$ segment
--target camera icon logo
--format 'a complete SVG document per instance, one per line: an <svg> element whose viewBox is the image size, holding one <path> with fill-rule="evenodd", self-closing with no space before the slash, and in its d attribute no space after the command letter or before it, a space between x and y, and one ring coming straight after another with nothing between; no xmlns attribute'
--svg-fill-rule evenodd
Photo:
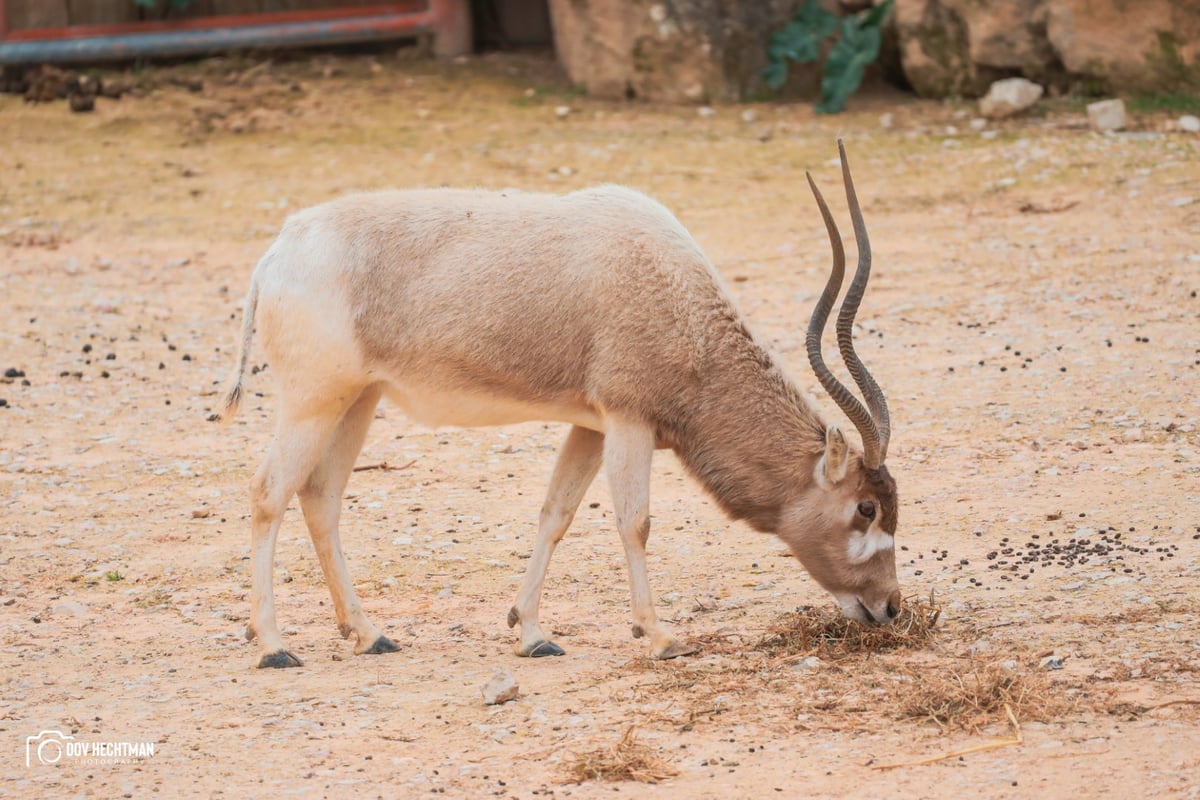
<svg viewBox="0 0 1200 800"><path fill-rule="evenodd" d="M56 730L45 730L34 736L26 736L26 764L28 768L35 763L46 765L52 765L60 761L66 751L66 741L76 738Z"/></svg>

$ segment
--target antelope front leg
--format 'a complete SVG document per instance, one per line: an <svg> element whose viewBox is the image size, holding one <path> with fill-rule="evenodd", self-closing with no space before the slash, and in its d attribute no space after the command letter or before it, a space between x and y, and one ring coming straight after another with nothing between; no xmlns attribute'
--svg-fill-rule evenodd
<svg viewBox="0 0 1200 800"><path fill-rule="evenodd" d="M605 436L604 458L614 500L617 524L627 558L632 596L633 634L634 638L649 637L654 658L667 659L694 653L696 649L677 640L658 620L654 610L647 572L645 547L649 534L649 489L652 457L655 446L654 432L645 425L628 421L613 420Z"/></svg>
<svg viewBox="0 0 1200 800"><path fill-rule="evenodd" d="M509 627L521 624L521 639L515 651L518 656L538 657L565 654L561 648L547 639L539 624L539 605L549 561L558 543L566 532L587 489L597 473L602 456L603 434L579 427L573 427L561 448L540 515L538 532L531 558L516 601L508 616Z"/></svg>

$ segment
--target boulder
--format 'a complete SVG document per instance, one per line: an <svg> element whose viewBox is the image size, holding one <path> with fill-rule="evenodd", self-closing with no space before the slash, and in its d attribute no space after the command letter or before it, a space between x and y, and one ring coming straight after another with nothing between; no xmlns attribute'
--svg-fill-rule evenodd
<svg viewBox="0 0 1200 800"><path fill-rule="evenodd" d="M894 82L905 82L923 97L982 96L995 81L1021 76L1056 94L1071 89L1117 93L1146 92L1159 94L1200 92L1200 2L1193 0L1020 0L989 3L978 0L895 0L894 13L885 34L879 66L871 71ZM767 0L739 3L728 0L548 0L557 55L571 81L598 98L640 98L660 102L711 103L744 100L760 92L770 36L789 22L803 0ZM784 94L813 96L821 80L818 65L793 65ZM848 13L871 5L874 0L820 0L834 13Z"/></svg>
<svg viewBox="0 0 1200 800"><path fill-rule="evenodd" d="M639 0L618 3L601 0L550 0L550 13L558 57L572 83L583 86L590 95L609 99L634 98L673 103L704 103L742 100L760 90L769 37L791 19L801 0L765 0L753 3L733 3L720 0L676 0L670 3ZM811 68L814 86L817 73Z"/></svg>
<svg viewBox="0 0 1200 800"><path fill-rule="evenodd" d="M985 97L980 100L980 111L983 116L994 119L1005 117L1020 113L1034 106L1044 93L1043 87L1023 78L1009 78L993 83Z"/></svg>
<svg viewBox="0 0 1200 800"><path fill-rule="evenodd" d="M1168 93L1200 90L1200 3L1177 0L1015 0L1002 3L981 3L976 0L896 0L895 21L904 75L919 95L937 97L951 95L980 96L999 78L1021 76L1060 91L1077 87L1112 91Z"/></svg>

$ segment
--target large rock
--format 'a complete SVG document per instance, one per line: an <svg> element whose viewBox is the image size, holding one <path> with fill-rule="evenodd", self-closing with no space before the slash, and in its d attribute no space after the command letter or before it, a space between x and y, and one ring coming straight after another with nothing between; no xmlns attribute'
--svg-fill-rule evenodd
<svg viewBox="0 0 1200 800"><path fill-rule="evenodd" d="M801 0L765 0L748 4L723 0L675 0L671 3L648 0L549 0L557 54L571 81L584 87L593 96L609 98L639 98L663 102L706 102L743 100L761 87L761 74L765 65L768 37L790 20Z"/></svg>
<svg viewBox="0 0 1200 800"><path fill-rule="evenodd" d="M997 80L1021 76L1058 93L1073 88L1113 94L1135 92L1200 92L1200 0L895 0L895 12L886 33L880 67L889 80L902 78L923 96L980 96ZM569 78L596 97L639 98L662 102L707 102L745 100L761 92L768 39L791 19L802 0L669 0L548 0L556 49ZM813 96L819 83L819 67L794 64L785 94ZM874 0L821 0L831 11L844 13L869 6ZM898 59L891 63L893 38L898 41Z"/></svg>
<svg viewBox="0 0 1200 800"><path fill-rule="evenodd" d="M1190 0L1012 0L1000 3L982 3L977 0L896 0L895 18L905 76L920 95L940 97L952 94L979 96L998 78L1020 76L1057 89L1079 88L1158 93L1200 90L1200 3Z"/></svg>

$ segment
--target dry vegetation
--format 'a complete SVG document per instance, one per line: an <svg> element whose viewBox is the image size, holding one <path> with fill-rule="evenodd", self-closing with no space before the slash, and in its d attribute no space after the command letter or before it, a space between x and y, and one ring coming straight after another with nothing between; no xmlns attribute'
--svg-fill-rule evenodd
<svg viewBox="0 0 1200 800"><path fill-rule="evenodd" d="M652 748L637 741L634 727L628 727L616 742L573 754L566 768L570 780L576 783L588 781L634 781L653 784L676 775L678 771L667 762Z"/></svg>
<svg viewBox="0 0 1200 800"><path fill-rule="evenodd" d="M771 629L769 634L754 646L770 656L804 657L818 654L825 657L837 659L898 649L917 649L933 636L942 608L931 594L928 600L920 598L908 598L893 623L887 627L869 626L852 621L829 609L808 607L784 616Z"/></svg>

